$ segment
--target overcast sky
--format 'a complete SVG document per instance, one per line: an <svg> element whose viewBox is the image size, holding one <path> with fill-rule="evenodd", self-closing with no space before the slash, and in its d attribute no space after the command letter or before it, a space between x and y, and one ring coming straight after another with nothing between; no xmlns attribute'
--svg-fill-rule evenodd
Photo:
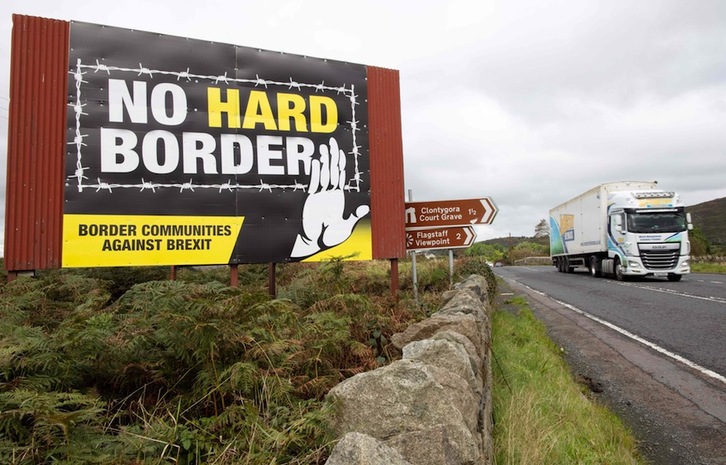
<svg viewBox="0 0 726 465"><path fill-rule="evenodd" d="M500 209L493 225L477 226L478 240L506 236L532 236L537 222L548 217L548 209L602 182L625 180L658 181L661 188L679 191L687 206L726 196L726 0L597 0L465 0L443 1L422 0L328 1L307 0L247 1L128 0L115 2L80 0L3 0L0 4L0 151L2 194L4 198L9 92L10 43L13 13L101 24L396 69L400 71L405 187L417 201L491 197Z"/></svg>

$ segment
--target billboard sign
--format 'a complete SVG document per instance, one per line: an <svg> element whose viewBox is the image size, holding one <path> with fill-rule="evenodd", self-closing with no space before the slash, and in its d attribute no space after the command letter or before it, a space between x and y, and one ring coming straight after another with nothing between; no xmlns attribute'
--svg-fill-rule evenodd
<svg viewBox="0 0 726 465"><path fill-rule="evenodd" d="M231 264L318 260L334 256L352 256L356 259L371 259L370 184L366 66L78 22L71 22L70 40L64 198L62 267L73 267L181 264Z"/></svg>

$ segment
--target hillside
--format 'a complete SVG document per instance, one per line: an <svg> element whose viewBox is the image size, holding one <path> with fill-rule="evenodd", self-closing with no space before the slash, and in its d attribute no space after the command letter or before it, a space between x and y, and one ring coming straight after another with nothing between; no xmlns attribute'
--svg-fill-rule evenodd
<svg viewBox="0 0 726 465"><path fill-rule="evenodd" d="M693 224L703 232L711 245L726 245L726 198L721 198L694 205L686 208L687 212L691 213Z"/></svg>
<svg viewBox="0 0 726 465"><path fill-rule="evenodd" d="M490 239L482 241L484 244L493 245L499 245L507 248L516 246L522 242L531 242L545 246L549 246L549 237L540 237L540 238L521 236L509 236L507 237L503 237Z"/></svg>

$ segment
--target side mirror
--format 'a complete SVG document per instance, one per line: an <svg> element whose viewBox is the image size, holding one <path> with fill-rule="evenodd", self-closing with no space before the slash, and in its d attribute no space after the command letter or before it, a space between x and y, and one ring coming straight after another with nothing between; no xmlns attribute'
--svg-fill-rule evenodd
<svg viewBox="0 0 726 465"><path fill-rule="evenodd" d="M687 225L687 229L690 231L694 229L693 225L689 222Z"/></svg>

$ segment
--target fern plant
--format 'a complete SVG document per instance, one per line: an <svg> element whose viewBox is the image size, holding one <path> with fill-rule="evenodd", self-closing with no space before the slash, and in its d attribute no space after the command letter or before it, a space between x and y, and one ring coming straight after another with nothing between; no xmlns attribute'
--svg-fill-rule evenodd
<svg viewBox="0 0 726 465"><path fill-rule="evenodd" d="M0 462L10 464L28 464L45 463L49 461L77 463L109 463L114 449L110 445L115 439L103 434L103 403L93 396L72 392L45 392L23 389L15 389L0 393L0 435L3 439L0 443Z"/></svg>
<svg viewBox="0 0 726 465"><path fill-rule="evenodd" d="M0 287L0 463L96 463L130 465L169 463L186 464L323 464L332 444L326 427L329 406L322 400L330 388L345 378L375 367L396 356L389 343L390 335L403 330L410 322L425 317L427 309L439 306L438 291L449 287L445 266L432 264L425 274L428 284L415 303L407 283L397 300L390 295L387 263L334 261L320 264L286 264L280 267L280 298L272 299L266 292L266 267L255 264L242 269L239 289L226 286L225 268L179 270L179 281L166 281L167 269L91 270L46 272L33 279L21 278ZM461 263L461 273L476 270L481 264Z"/></svg>

